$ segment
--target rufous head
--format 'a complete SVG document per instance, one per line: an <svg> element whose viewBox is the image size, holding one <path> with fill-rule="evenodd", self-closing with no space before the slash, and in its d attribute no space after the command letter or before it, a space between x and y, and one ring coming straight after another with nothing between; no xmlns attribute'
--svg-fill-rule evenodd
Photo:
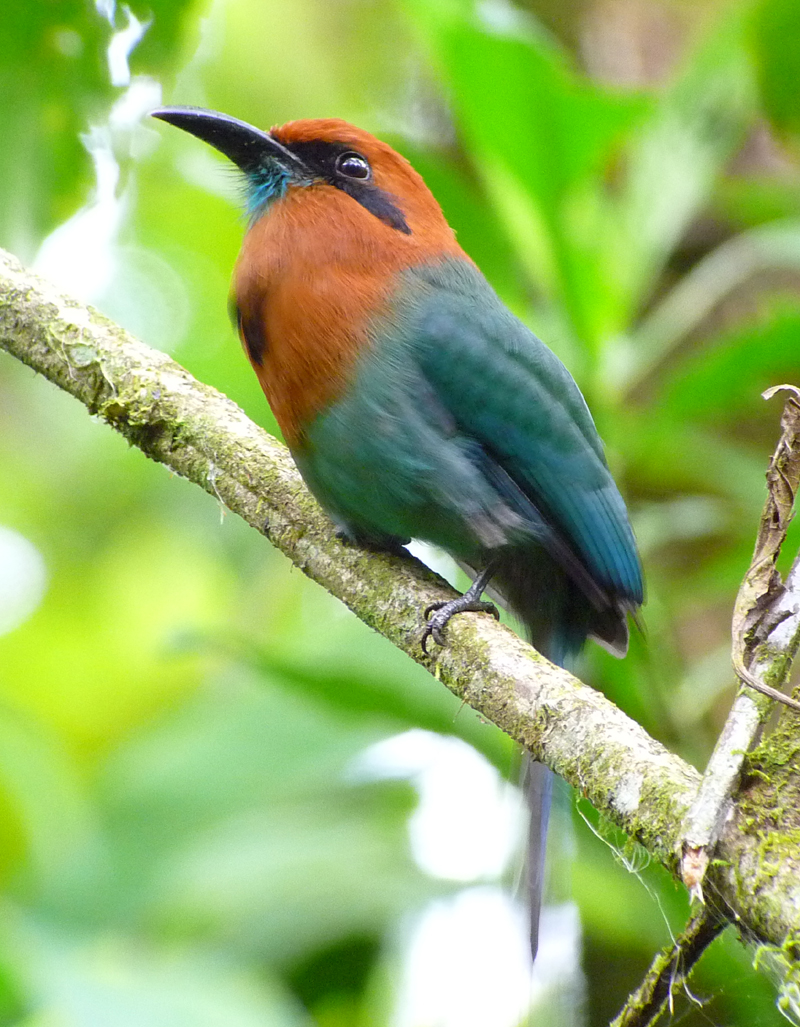
<svg viewBox="0 0 800 1027"><path fill-rule="evenodd" d="M334 190L344 193L380 222L402 235L412 235L417 232L450 232L437 202L421 178L408 161L390 147L367 132L339 119L297 120L264 132L244 122L218 112L193 107L173 107L154 110L152 115L191 133L216 148L236 164L245 175L248 211L253 223L263 216L292 189Z"/></svg>

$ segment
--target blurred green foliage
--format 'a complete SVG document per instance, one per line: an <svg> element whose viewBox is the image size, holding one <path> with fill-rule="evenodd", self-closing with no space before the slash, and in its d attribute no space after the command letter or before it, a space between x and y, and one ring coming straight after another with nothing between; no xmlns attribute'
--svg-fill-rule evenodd
<svg viewBox="0 0 800 1027"><path fill-rule="evenodd" d="M430 899L457 886L421 872L409 852L405 826L415 798L408 784L359 778L351 769L369 744L411 727L460 736L508 775L515 764L511 746L205 496L147 461L57 391L5 357L0 363L0 523L30 540L45 560L48 587L36 611L0 639L0 1025L366 1025L390 1023L406 926ZM748 563L779 411L759 399L761 389L800 376L800 187L798 183L800 8L791 0L714 3L577 2L569 5L462 0L213 0L136 0L132 12L150 27L130 57L133 76L158 78L171 102L204 104L265 125L297 117L342 116L392 140L423 172L464 244L505 299L567 362L587 396L632 510L649 580L645 627L624 663L588 652L584 675L672 747L702 765L732 694L727 630L735 590ZM147 127L112 136L124 220L105 257L107 276L93 300L154 345L166 347L195 374L225 391L271 431L276 427L227 323L224 296L242 232L233 177L191 139ZM79 134L105 121L126 90L110 83L105 54L112 28L88 0L41 0L0 10L1 243L30 261L46 234L92 199L93 167ZM625 844L582 807L572 882L586 929L587 1022L607 1024L659 945L687 916L683 893L654 867L631 875L611 851ZM706 956L693 989L711 1003L700 1011L684 1000L685 1023L779 1024L773 984L750 970L751 954L728 936ZM668 74L652 54L673 51Z"/></svg>

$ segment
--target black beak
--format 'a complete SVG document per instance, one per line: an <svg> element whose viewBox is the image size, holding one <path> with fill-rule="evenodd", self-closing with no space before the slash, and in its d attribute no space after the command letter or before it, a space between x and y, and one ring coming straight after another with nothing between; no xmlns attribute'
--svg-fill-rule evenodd
<svg viewBox="0 0 800 1027"><path fill-rule="evenodd" d="M298 177L308 175L304 165L294 154L270 135L240 120L215 111L193 107L167 107L153 110L150 115L186 131L207 143L225 155L246 174L253 174L277 162L289 172Z"/></svg>

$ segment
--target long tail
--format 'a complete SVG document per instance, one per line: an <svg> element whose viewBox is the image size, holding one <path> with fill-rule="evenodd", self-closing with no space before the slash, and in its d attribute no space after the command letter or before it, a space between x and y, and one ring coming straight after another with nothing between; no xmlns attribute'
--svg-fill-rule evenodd
<svg viewBox="0 0 800 1027"><path fill-rule="evenodd" d="M529 639L536 649L558 666L568 666L576 659L591 630L592 612L576 588L545 553L529 558L527 552L522 560L517 553L500 563L493 583L502 599L524 624ZM553 788L553 774L546 766L527 757L523 764L522 783L529 810L529 824L526 874L531 956L535 959L538 947L540 913L543 895L546 843Z"/></svg>
<svg viewBox="0 0 800 1027"><path fill-rule="evenodd" d="M535 960L538 949L540 916L545 879L545 863L547 834L552 798L554 774L544 765L526 756L523 763L522 782L529 813L526 867L527 900L529 915L529 933L531 957Z"/></svg>

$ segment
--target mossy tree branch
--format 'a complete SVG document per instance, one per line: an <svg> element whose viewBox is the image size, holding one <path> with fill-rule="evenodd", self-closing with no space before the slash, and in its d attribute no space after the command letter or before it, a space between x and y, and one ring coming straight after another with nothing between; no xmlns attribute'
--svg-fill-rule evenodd
<svg viewBox="0 0 800 1027"><path fill-rule="evenodd" d="M147 455L200 486L266 536L302 570L345 603L356 615L425 667L449 689L580 790L595 807L635 839L674 874L677 868L676 846L680 825L697 791L700 776L601 695L546 660L487 614L457 617L448 628L449 645L426 657L420 646L423 610L429 603L453 596L448 585L414 559L365 552L340 543L330 522L306 490L285 447L249 420L228 398L197 380L165 354L143 345L99 313L61 294L0 250L0 347L70 393ZM762 843L733 816L723 833L707 890L734 921L767 944L783 945L788 936L800 936L800 877L795 866L775 866L751 888L759 873L756 858Z"/></svg>

